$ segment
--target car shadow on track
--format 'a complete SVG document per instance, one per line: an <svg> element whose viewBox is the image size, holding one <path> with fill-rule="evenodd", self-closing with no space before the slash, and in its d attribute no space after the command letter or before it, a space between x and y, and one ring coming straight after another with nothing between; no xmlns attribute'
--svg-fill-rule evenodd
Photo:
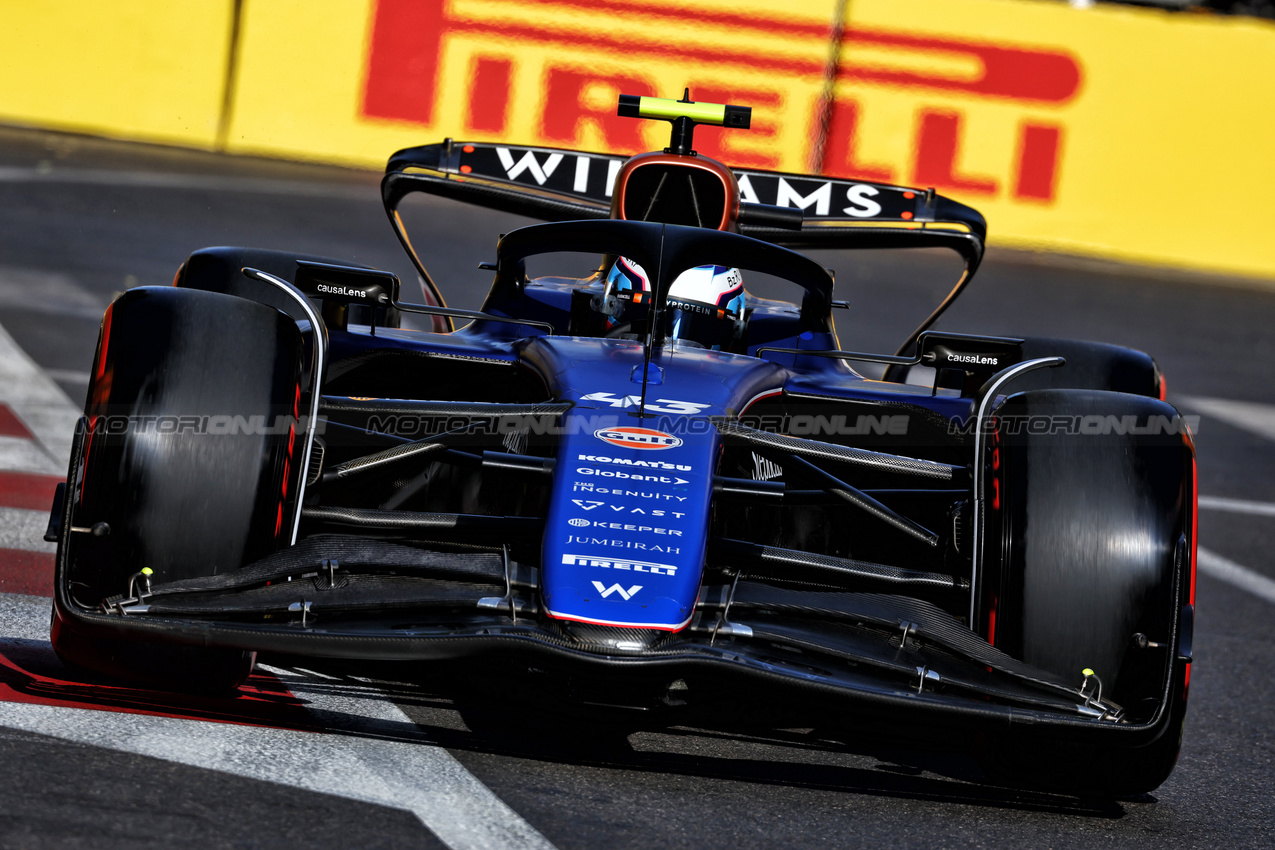
<svg viewBox="0 0 1275 850"><path fill-rule="evenodd" d="M376 723L370 726L343 726L344 734L367 734L442 746L465 761L465 753L533 760L544 763L801 788L871 796L1077 816L1106 820L1123 818L1129 803L1155 802L1150 795L1119 801L1080 798L993 785L986 780L973 757L975 736L925 735L915 728L904 734L876 725L832 728L776 728L757 715L734 723L675 725L592 706L545 705L529 699L510 683L507 689L485 677L460 681L452 675L403 682L401 667L381 670L296 661L281 680L304 700L306 690L320 690L331 696L389 699L412 723ZM322 669L322 678L300 679ZM270 664L287 667L288 662L275 659Z"/></svg>

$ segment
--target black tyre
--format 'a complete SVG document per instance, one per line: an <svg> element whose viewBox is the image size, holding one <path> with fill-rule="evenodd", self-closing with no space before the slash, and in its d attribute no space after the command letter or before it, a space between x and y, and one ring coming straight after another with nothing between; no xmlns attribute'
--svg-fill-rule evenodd
<svg viewBox="0 0 1275 850"><path fill-rule="evenodd" d="M289 540L303 440L296 430L301 406L302 337L295 322L276 309L233 296L173 288L132 289L114 302L104 318L85 411L91 425L83 454L82 486L74 493L74 523L83 528L106 522L108 535L73 534L68 554L68 595L73 604L92 611L112 597L128 594L131 577L147 566L155 583L223 573L268 555ZM90 640L76 633L70 617L55 616L54 647L65 661L110 676L187 689L220 690L237 686L250 670L250 655L240 651Z"/></svg>
<svg viewBox="0 0 1275 850"><path fill-rule="evenodd" d="M1179 657L1189 645L1190 535L1194 501L1191 446L1174 408L1156 399L1093 390L1035 390L1009 397L996 411L997 429L990 446L981 606L977 622L996 646L1020 659L1081 684L1082 670L1093 669L1101 680L1104 696L1120 705L1131 723L1156 723L1158 738L1130 747L1079 745L1048 740L1034 735L1003 736L990 744L984 761L991 773L1017 782L1097 797L1150 792L1167 778L1176 760L1185 714L1186 665Z"/></svg>
<svg viewBox="0 0 1275 850"><path fill-rule="evenodd" d="M1014 391L1034 389L1073 388L1112 391L1164 399L1164 379L1154 359L1144 352L1110 344L1078 340L1029 337L1023 340L1023 360L1062 355L1067 362L1061 367L1035 370L1015 379L1010 386Z"/></svg>

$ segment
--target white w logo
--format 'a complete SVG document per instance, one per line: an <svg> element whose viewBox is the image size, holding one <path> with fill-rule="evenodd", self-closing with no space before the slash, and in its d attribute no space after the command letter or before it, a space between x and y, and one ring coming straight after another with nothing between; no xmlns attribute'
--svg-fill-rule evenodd
<svg viewBox="0 0 1275 850"><path fill-rule="evenodd" d="M607 598L613 593L617 593L621 596L623 600L627 601L637 594L642 588L642 586L632 586L626 591L622 586L617 583L608 588L604 586L602 582L594 580L592 584L603 598Z"/></svg>
<svg viewBox="0 0 1275 850"><path fill-rule="evenodd" d="M496 151L501 164L506 171L509 179L514 180L525 171L529 171L539 185L543 185L553 173L563 158L563 154L557 153L548 156L543 168L537 159L533 151L527 151L519 161L515 164L512 154L508 148L497 147Z"/></svg>

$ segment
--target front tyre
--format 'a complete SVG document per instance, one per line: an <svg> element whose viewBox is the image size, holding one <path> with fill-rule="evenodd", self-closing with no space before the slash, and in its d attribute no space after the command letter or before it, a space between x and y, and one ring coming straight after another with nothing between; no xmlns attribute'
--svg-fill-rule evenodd
<svg viewBox="0 0 1275 850"><path fill-rule="evenodd" d="M996 429L990 436L979 618L975 620L993 644L1017 658L1081 685L1084 669L1097 672L1105 698L1122 706L1128 723L1152 726L1157 734L1132 746L1063 741L1028 732L1006 733L989 742L983 765L996 778L1089 796L1120 796L1151 791L1165 780L1175 765L1185 718L1187 669L1192 619L1190 553L1194 508L1193 450L1175 409L1160 400L1121 393L1076 389L1027 391L1010 397L993 413Z"/></svg>
<svg viewBox="0 0 1275 850"><path fill-rule="evenodd" d="M294 321L271 307L225 294L149 286L128 291L110 306L103 322L86 408L89 425L77 487L70 488L75 526L109 525L108 535L72 534L68 539L66 592L73 605L95 611L113 597L128 595L131 579L145 566L156 583L225 573L265 556L289 542L304 436L299 432L303 339ZM66 611L54 611L53 646L63 661L114 678L187 690L222 691L236 688L251 671L251 652L91 638L77 631Z"/></svg>

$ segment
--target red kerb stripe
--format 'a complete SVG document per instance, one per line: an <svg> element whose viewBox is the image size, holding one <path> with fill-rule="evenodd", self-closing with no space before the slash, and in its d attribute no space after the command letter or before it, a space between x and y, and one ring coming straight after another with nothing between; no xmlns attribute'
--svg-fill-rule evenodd
<svg viewBox="0 0 1275 850"><path fill-rule="evenodd" d="M54 491L57 485L63 481L63 477L8 471L0 471L0 507L47 511L51 509Z"/></svg>
<svg viewBox="0 0 1275 850"><path fill-rule="evenodd" d="M33 439L33 435L10 408L6 405L0 403L0 436L18 437L28 439Z"/></svg>
<svg viewBox="0 0 1275 850"><path fill-rule="evenodd" d="M47 597L51 598L53 594L53 580L55 557L53 553L13 549L0 549L0 593L8 593Z"/></svg>

